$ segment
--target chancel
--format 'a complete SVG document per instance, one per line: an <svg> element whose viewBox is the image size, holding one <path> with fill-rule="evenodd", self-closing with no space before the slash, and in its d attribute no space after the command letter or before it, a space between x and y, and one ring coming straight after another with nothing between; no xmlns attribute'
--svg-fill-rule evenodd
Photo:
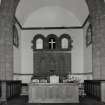
<svg viewBox="0 0 105 105"><path fill-rule="evenodd" d="M65 103L80 105L94 104L100 105L104 105L105 101L105 39L105 0L0 0L0 104L15 105L19 104L22 105L26 105L42 103L54 103L58 104L61 103Z"/></svg>

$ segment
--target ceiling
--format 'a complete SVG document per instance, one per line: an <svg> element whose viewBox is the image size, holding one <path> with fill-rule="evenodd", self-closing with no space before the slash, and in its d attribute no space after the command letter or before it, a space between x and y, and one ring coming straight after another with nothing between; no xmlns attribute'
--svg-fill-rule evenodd
<svg viewBox="0 0 105 105"><path fill-rule="evenodd" d="M31 20L31 22L34 22L33 27L35 23L37 24L36 27L37 27L39 23L39 26L41 26L41 22L43 23L42 25L44 26L45 25L42 21L45 21L46 24L47 21L48 19L48 27L50 24L52 25L51 21L50 23L52 16L51 18L51 14L56 14L56 16L57 20L55 22L59 21L58 24L59 25L64 25L65 27L65 25L69 26L73 20L73 18L75 19L74 22L77 21L78 21L77 26L81 26L84 22L88 15L89 14L87 5L85 1L86 0L20 0L19 4L16 11L16 17L22 26L27 27L29 26L27 25L29 24L25 25L26 24L28 20ZM55 18L53 15L53 23ZM68 22L66 21L70 21L71 18L71 22L66 23ZM50 16L46 15L47 14L48 14L49 12ZM64 21L62 24L59 23L61 22ZM32 20L30 17L32 17L33 16ZM32 26L30 25L29 25L30 28ZM58 20L60 20L60 19L61 17L61 21ZM64 12L64 13L62 12L63 10ZM40 18L37 17L40 16ZM39 18L39 22L38 20ZM73 25L75 25L74 23ZM64 15L66 16L63 16ZM30 21L28 22L29 23Z"/></svg>

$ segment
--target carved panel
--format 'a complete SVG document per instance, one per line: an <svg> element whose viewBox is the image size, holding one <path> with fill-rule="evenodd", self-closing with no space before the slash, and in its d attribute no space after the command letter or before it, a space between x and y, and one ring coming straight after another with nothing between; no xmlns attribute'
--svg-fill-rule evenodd
<svg viewBox="0 0 105 105"><path fill-rule="evenodd" d="M37 75L42 76L46 76L50 75L50 71L53 70L54 70L56 75L65 75L69 72L71 71L71 53L61 52L34 52L34 74Z"/></svg>
<svg viewBox="0 0 105 105"><path fill-rule="evenodd" d="M40 51L38 50L49 51L71 51L72 47L72 42L73 42L69 34L63 34L59 37L56 37L58 36L54 34L50 34L46 37L43 37L45 36L41 34L37 34L37 36L36 34L32 41L33 45L32 47L34 51Z"/></svg>

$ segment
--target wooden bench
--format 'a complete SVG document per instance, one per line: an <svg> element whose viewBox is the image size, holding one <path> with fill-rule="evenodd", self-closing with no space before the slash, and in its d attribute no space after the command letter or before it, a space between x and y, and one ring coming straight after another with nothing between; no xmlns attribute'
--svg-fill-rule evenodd
<svg viewBox="0 0 105 105"><path fill-rule="evenodd" d="M0 102L6 102L7 100L8 99L12 98L12 97L20 95L21 89L21 81L7 81L9 80L5 81L7 80L4 80L0 81L0 93L1 97L0 98Z"/></svg>
<svg viewBox="0 0 105 105"><path fill-rule="evenodd" d="M84 83L84 87L86 95L89 96L93 97L103 102L105 102L105 80L85 80Z"/></svg>

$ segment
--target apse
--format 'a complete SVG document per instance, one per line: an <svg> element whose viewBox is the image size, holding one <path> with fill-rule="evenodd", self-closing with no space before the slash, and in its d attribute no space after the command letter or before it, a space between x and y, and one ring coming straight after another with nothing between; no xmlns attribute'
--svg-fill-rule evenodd
<svg viewBox="0 0 105 105"><path fill-rule="evenodd" d="M25 22L23 26L24 27L63 27L67 26L65 27L70 26L80 26L81 24L77 17L71 12L64 8L57 6L47 6L49 7L44 7L39 9L35 11L29 16L28 17Z"/></svg>
<svg viewBox="0 0 105 105"><path fill-rule="evenodd" d="M86 0L20 0L20 2L17 8L16 14L15 14L17 19L18 19L21 25L23 26L28 18L34 13L36 12L36 13L43 8L43 9L45 8L47 9L48 8L49 10L49 11L53 9L51 9L52 7L53 7L57 7L63 9L64 12L65 10L70 12L70 14L71 14L78 18L79 21L81 25L82 26L87 17L89 13L87 5L85 1ZM69 22L70 20L72 18L69 18ZM54 9L53 12L54 14ZM49 8L47 7L51 7ZM70 23L69 25L71 25ZM46 11L47 12L48 10Z"/></svg>

